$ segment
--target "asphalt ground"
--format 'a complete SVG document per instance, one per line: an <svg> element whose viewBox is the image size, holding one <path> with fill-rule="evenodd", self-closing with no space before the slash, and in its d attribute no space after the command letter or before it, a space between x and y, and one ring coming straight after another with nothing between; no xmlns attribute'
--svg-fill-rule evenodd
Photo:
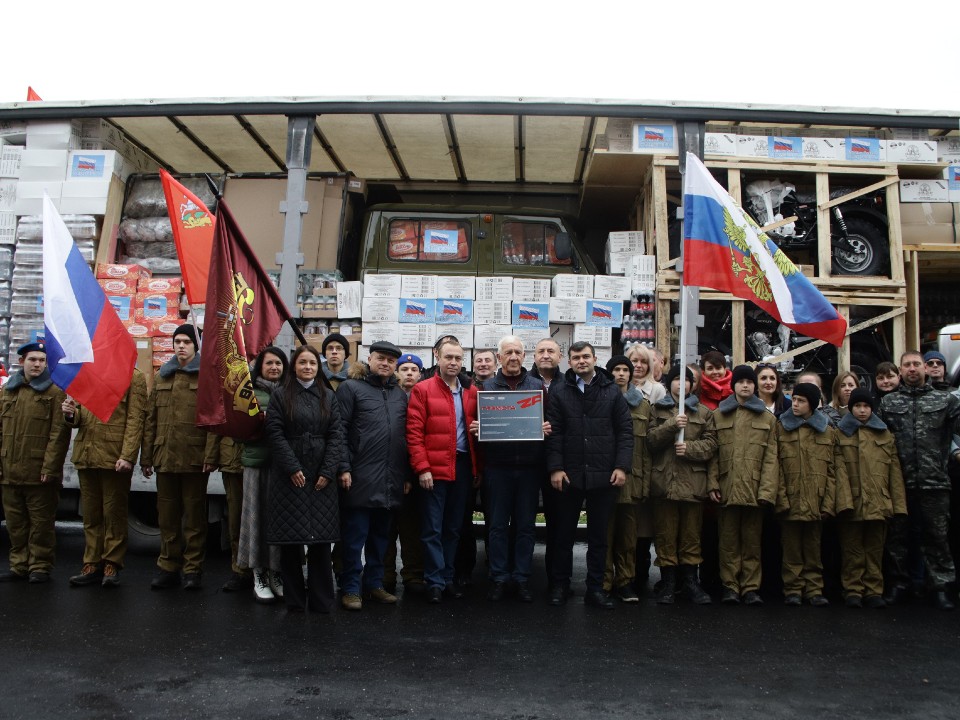
<svg viewBox="0 0 960 720"><path fill-rule="evenodd" d="M150 591L154 557L130 555L119 589L69 588L67 578L79 569L83 538L76 529L61 529L54 579L46 585L0 584L0 718L328 718L339 720L374 718L505 718L511 720L559 718L957 718L960 714L960 613L942 613L922 604L883 610L788 608L772 597L762 608L688 605L658 606L649 598L603 611L582 604L585 547L576 548L576 596L561 608L546 605L541 544L537 548L534 604L524 605L513 599L494 604L486 601L482 544L474 586L465 598L428 606L420 596L402 597L398 606L366 606L360 613L288 614L281 605L257 605L251 591L228 595L218 589L230 573L227 553L209 555L202 592ZM0 552L8 551L4 532Z"/></svg>

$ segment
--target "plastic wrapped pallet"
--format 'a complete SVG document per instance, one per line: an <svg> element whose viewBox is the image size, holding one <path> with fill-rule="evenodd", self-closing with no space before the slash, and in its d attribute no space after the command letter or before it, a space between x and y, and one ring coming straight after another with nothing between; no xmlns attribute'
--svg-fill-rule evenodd
<svg viewBox="0 0 960 720"><path fill-rule="evenodd" d="M125 243L136 242L173 242L173 232L169 217L162 217L132 218L124 218L119 227L119 236Z"/></svg>
<svg viewBox="0 0 960 720"><path fill-rule="evenodd" d="M159 176L154 177L138 177L133 181L123 209L123 218L136 218L167 217L166 201ZM197 196L211 211L215 212L215 200L206 179L202 178L184 178L177 180Z"/></svg>

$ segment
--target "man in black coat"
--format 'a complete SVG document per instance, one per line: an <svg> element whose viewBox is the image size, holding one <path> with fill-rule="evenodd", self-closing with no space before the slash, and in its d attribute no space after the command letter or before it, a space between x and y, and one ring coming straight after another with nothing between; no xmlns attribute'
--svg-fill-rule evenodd
<svg viewBox="0 0 960 720"><path fill-rule="evenodd" d="M550 605L563 605L567 600L572 572L572 551L581 510L585 501L588 518L587 585L585 603L607 609L614 608L613 600L601 590L607 549L607 527L619 492L631 470L633 447L633 432L629 407L608 372L596 366L595 349L585 341L570 345L568 357L571 368L556 387L551 387L547 416L553 432L546 440L547 465L552 487L560 493L557 502L557 532L552 571L553 586L549 598Z"/></svg>
<svg viewBox="0 0 960 720"><path fill-rule="evenodd" d="M346 440L339 470L341 490L341 536L344 567L340 579L343 608L350 610L361 610L361 573L364 596L383 604L394 604L397 598L383 588L384 565L383 560L390 535L391 513L402 504L408 463L405 431L407 395L398 385L395 373L397 360L403 353L390 342L378 342L371 346L368 360L369 370L360 377L352 377L341 384L336 394L345 426ZM363 552L366 564L360 560Z"/></svg>

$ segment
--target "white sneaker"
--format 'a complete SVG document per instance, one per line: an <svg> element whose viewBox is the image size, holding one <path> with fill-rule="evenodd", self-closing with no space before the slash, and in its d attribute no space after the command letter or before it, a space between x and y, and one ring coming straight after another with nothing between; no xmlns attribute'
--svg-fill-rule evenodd
<svg viewBox="0 0 960 720"><path fill-rule="evenodd" d="M276 598L283 598L283 583L281 573L278 571L267 571L271 591Z"/></svg>
<svg viewBox="0 0 960 720"><path fill-rule="evenodd" d="M268 570L258 568L254 570L254 591L257 602L269 603L274 601L277 597L272 589L270 580L271 572Z"/></svg>

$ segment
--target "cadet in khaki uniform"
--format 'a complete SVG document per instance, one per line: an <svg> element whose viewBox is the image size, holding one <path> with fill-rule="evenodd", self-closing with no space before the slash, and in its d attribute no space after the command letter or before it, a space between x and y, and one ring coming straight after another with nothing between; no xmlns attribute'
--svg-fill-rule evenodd
<svg viewBox="0 0 960 720"><path fill-rule="evenodd" d="M839 423L839 440L851 489L853 511L842 518L838 526L842 551L841 578L846 606L853 607L884 608L886 603L882 596L883 586L882 562L888 518L907 514L906 497L895 440L885 424L873 411L873 398L868 391L858 387L849 396L848 410Z"/></svg>
<svg viewBox="0 0 960 720"><path fill-rule="evenodd" d="M253 575L250 569L239 567L237 558L238 554L242 511L243 487L243 469L241 461L243 444L231 438L220 437L217 444L219 455L218 465L220 469L226 496L228 530L231 547L231 576L224 584L221 589L227 593L253 588Z"/></svg>
<svg viewBox="0 0 960 720"><path fill-rule="evenodd" d="M133 466L140 450L147 397L146 379L140 370L134 368L130 386L107 423L103 423L88 410L68 397L63 401L62 410L67 425L78 429L73 448L72 460L78 471L81 496L85 542L82 572L70 578L70 585L81 586L100 583L105 587L119 585L119 571L123 568L128 536L128 505Z"/></svg>
<svg viewBox="0 0 960 720"><path fill-rule="evenodd" d="M780 464L780 484L776 506L777 512L782 514L782 575L786 605L799 606L802 598L818 608L830 604L823 594L821 547L822 519L852 508L849 485L836 430L818 407L822 398L819 388L811 383L799 383L794 387L791 410L781 415L777 430L778 453Z"/></svg>
<svg viewBox="0 0 960 720"><path fill-rule="evenodd" d="M144 476L149 477L157 470L157 502L161 541L161 549L157 564L160 570L152 583L154 590L179 586L182 568L184 587L189 590L200 590L207 533L206 491L209 472L217 467L217 437L197 428L195 424L198 379L200 364L196 335L193 325L186 324L177 328L173 336L175 356L158 370L147 408L141 463Z"/></svg>
<svg viewBox="0 0 960 720"><path fill-rule="evenodd" d="M21 368L12 375L0 394L0 440L2 501L11 545L9 554L10 570L0 574L0 581L28 580L32 583L47 582L54 564L55 548L55 514L59 498L63 466L71 432L62 421L61 406L66 394L53 384L46 363L46 351L43 342L25 344L19 350Z"/></svg>
<svg viewBox="0 0 960 720"><path fill-rule="evenodd" d="M645 487L649 490L650 457L646 442L646 438L652 410L650 404L632 381L634 370L633 362L623 354L611 358L605 366L613 376L614 382L622 392L630 410L634 437L633 460L626 482L620 491L608 529L606 561L603 582L603 591L613 594L625 603L638 603L639 598L635 587L637 532L637 511Z"/></svg>
<svg viewBox="0 0 960 720"><path fill-rule="evenodd" d="M777 420L756 394L757 377L753 367L741 365L733 369L731 383L734 394L721 401L714 415L719 445L718 463L721 506L718 513L719 550L719 575L723 587L721 602L728 604L762 605L763 601L758 592L761 584L761 543L764 507L775 504L779 482L779 471L777 463Z"/></svg>
<svg viewBox="0 0 960 720"><path fill-rule="evenodd" d="M686 394L683 414L679 414L678 404L682 369L674 365L667 377L666 384L669 392L654 404L647 441L653 455L650 487L653 509L657 564L661 569L661 583L656 593L657 603L673 604L678 572L688 598L696 604L710 604L712 600L699 584L697 569L702 560L701 539L704 500L717 502L720 498L716 462L717 438L713 413L699 402L696 395ZM688 394L694 383L693 372L685 367L684 373ZM683 442L676 442L681 428L684 432Z"/></svg>

